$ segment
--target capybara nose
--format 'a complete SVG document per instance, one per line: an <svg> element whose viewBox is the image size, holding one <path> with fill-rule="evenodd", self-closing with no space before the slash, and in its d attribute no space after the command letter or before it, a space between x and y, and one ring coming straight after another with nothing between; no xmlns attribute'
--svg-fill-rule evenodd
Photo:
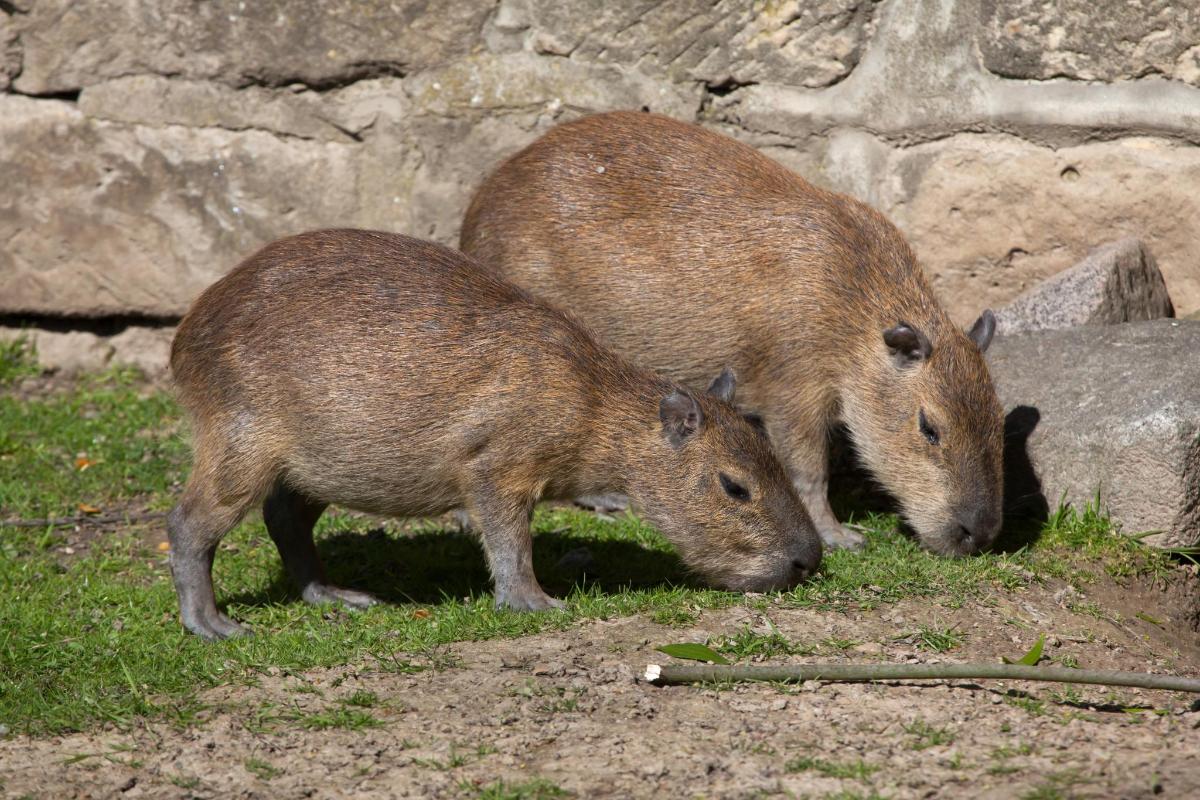
<svg viewBox="0 0 1200 800"><path fill-rule="evenodd" d="M979 551L989 546L996 536L1000 527L1000 519L994 512L985 508L979 508L961 515L953 531L953 535L957 537L960 546L973 552Z"/></svg>
<svg viewBox="0 0 1200 800"><path fill-rule="evenodd" d="M794 585L810 578L815 572L815 568L809 565L806 561L799 558L792 559L792 570L791 583Z"/></svg>

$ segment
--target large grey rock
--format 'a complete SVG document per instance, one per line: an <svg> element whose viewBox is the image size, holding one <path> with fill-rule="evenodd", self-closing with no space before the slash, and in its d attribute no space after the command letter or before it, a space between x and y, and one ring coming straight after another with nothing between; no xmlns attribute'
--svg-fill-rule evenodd
<svg viewBox="0 0 1200 800"><path fill-rule="evenodd" d="M457 0L445 3L422 0L323 0L316 2L222 0L200 3L189 0L38 0L27 13L14 17L24 49L24 65L14 85L22 93L39 94L71 91L112 78L146 73L218 81L234 87L254 83L276 86L297 83L321 88L377 75L399 75L464 56L478 47L483 23L493 7L491 0Z"/></svg>
<svg viewBox="0 0 1200 800"><path fill-rule="evenodd" d="M484 113L503 114L518 111L555 111L567 105L580 109L648 108L659 113L685 118L693 116L701 100L700 87L675 85L652 79L639 71L611 64L592 64L571 59L541 57L525 51L498 55L488 54L462 59L451 65L427 70L403 82L416 110L423 114L477 118Z"/></svg>
<svg viewBox="0 0 1200 800"><path fill-rule="evenodd" d="M1029 79L1072 78L1082 80L1121 80L1156 74L1200 85L1200 4L1175 0L1055 0L984 0L983 7L986 29L980 45L986 69L1006 77Z"/></svg>
<svg viewBox="0 0 1200 800"><path fill-rule="evenodd" d="M1040 496L1053 508L1062 497L1080 508L1100 491L1101 503L1126 532L1161 531L1146 540L1158 546L1189 546L1200 543L1200 323L1173 319L1105 326L1091 326L997 337L988 354L990 369L1009 416L1010 470L1013 500L1036 501L1037 483L1011 470L1027 457L1040 483Z"/></svg>
<svg viewBox="0 0 1200 800"><path fill-rule="evenodd" d="M1128 238L1100 246L1092 250L1083 261L1043 282L997 311L999 333L1005 334L1088 325L1100 325L1174 317L1174 309L1162 276L1151 253L1139 239Z"/></svg>

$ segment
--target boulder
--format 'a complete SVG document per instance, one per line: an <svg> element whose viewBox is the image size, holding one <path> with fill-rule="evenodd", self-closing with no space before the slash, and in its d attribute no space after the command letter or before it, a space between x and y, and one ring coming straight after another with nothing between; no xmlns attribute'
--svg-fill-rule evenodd
<svg viewBox="0 0 1200 800"><path fill-rule="evenodd" d="M1174 317L1174 309L1163 278L1151 253L1139 239L1127 238L1094 248L1083 261L1034 287L997 311L999 333L1007 334L1038 330L1066 328L1082 325L1110 324Z"/></svg>
<svg viewBox="0 0 1200 800"><path fill-rule="evenodd" d="M1009 469L1005 480L1019 489L1011 499L1056 504L1060 498L1079 507L1099 495L1102 507L1129 533L1156 531L1145 541L1165 548L1200 544L1200 322L1158 320L1106 326L1089 326L998 336L987 355L1000 398L1009 412ZM1032 467L1033 475L1012 472L1019 466Z"/></svg>

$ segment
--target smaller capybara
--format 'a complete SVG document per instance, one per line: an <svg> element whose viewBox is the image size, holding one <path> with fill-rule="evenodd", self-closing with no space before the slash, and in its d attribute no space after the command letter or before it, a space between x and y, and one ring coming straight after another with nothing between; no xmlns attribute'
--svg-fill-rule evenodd
<svg viewBox="0 0 1200 800"><path fill-rule="evenodd" d="M530 517L537 501L613 491L626 492L678 550L687 566L715 585L744 591L789 587L818 568L821 541L766 436L731 406L735 377L726 370L701 394L629 363L600 345L582 325L446 247L395 234L334 229L283 239L260 250L203 293L180 323L170 362L179 399L193 422L194 468L180 501L168 517L172 570L186 629L215 640L246 632L216 608L211 570L218 541L258 502L286 569L308 602L339 602L355 608L372 604L370 595L329 585L313 542L313 526L328 503L391 516L426 516L464 507L479 525L498 605L534 611L563 605L543 592L533 573Z"/></svg>
<svg viewBox="0 0 1200 800"><path fill-rule="evenodd" d="M647 113L612 111L559 125L499 166L480 186L465 216L460 242L463 251L540 298L573 309L615 352L686 384L728 364L737 371L745 405L759 412L826 546L860 546L863 535L840 524L827 499L830 433L843 422L866 468L893 497L924 545L942 554L965 555L989 547L1001 528L1003 415L983 357L995 328L994 314L985 310L967 333L957 327L939 303L906 239L881 213L850 197L822 190L741 142L702 127Z"/></svg>

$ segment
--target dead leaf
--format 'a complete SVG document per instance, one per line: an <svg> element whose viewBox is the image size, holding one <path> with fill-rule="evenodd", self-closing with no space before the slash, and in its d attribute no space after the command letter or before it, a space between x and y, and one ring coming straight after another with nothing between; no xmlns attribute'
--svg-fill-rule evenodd
<svg viewBox="0 0 1200 800"><path fill-rule="evenodd" d="M96 462L84 456L80 456L75 459L75 466L78 471L84 471L92 466L94 466Z"/></svg>
<svg viewBox="0 0 1200 800"><path fill-rule="evenodd" d="M426 609L418 609L413 612L413 618L418 619L425 619L431 617L431 612Z"/></svg>
<svg viewBox="0 0 1200 800"><path fill-rule="evenodd" d="M85 514L97 514L101 512L101 508L87 503L78 503L78 510Z"/></svg>

